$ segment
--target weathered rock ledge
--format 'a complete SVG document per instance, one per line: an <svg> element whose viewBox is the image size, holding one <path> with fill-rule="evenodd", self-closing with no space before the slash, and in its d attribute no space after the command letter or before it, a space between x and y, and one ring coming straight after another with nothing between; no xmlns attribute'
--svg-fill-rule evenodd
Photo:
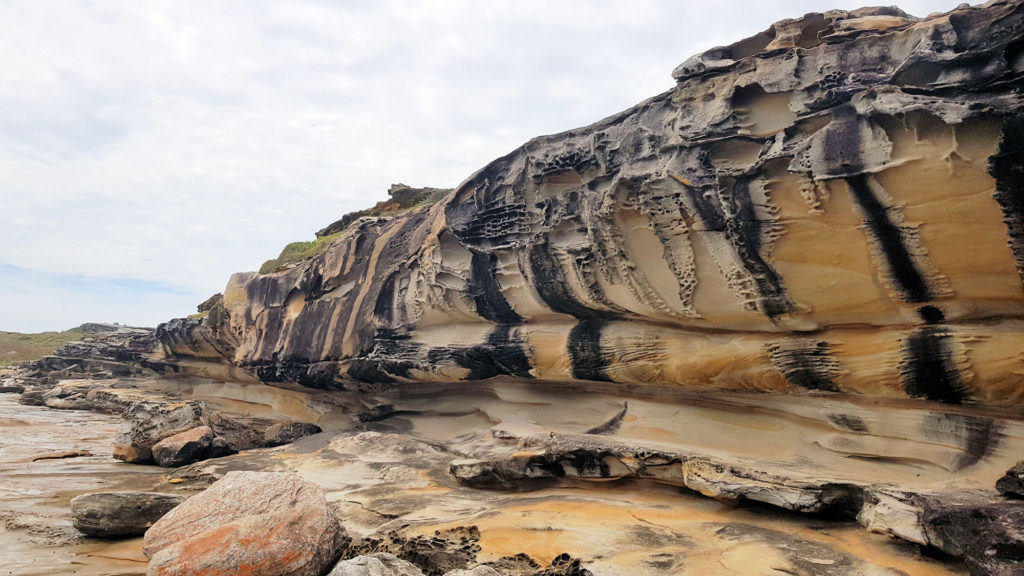
<svg viewBox="0 0 1024 576"><path fill-rule="evenodd" d="M20 394L19 403L65 410L87 410L120 415L124 421L112 448L114 458L132 463L150 463L154 461L154 448L159 445L155 459L160 466L173 467L254 448L281 445L320 431L316 424L271 418L252 417L221 409L215 402L184 398L179 393L168 393L155 384L163 377L175 375L181 369L156 360L159 330L111 325L95 325L89 336L61 347L55 353L38 361L25 363L0 381L4 392Z"/></svg>
<svg viewBox="0 0 1024 576"><path fill-rule="evenodd" d="M543 479L574 479L598 481L637 479L684 487L709 497L732 502L751 501L802 513L854 518L867 529L935 548L954 556L964 558L975 574L1015 573L1024 569L1024 560L1019 551L1024 548L1024 504L999 498L992 490L936 487L921 491L909 491L883 483L830 475L829 470L723 456L649 443L624 442L591 435L560 435L552 434L522 438L515 451L502 457L483 460L455 460L449 472L463 484L479 488L517 490Z"/></svg>

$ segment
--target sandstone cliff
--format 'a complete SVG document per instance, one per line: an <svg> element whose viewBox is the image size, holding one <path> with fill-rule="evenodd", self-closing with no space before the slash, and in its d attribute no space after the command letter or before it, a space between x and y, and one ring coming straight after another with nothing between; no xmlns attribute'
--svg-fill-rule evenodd
<svg viewBox="0 0 1024 576"><path fill-rule="evenodd" d="M590 380L675 387L779 392L813 390L1023 406L1024 339L1024 3L999 0L919 20L893 8L834 11L779 22L757 36L692 57L674 70L674 88L591 126L535 139L484 167L441 200L392 217L363 217L330 229L337 237L323 253L265 274L235 274L224 292L222 317L166 325L157 333L170 360L223 360L265 381L288 381L321 388L401 382L477 380L502 375L551 381Z"/></svg>

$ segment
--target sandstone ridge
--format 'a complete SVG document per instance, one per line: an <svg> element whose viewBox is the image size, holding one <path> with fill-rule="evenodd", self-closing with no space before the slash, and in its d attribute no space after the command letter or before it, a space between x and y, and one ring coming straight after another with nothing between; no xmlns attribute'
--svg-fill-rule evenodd
<svg viewBox="0 0 1024 576"><path fill-rule="evenodd" d="M223 295L225 317L217 325L169 324L158 334L169 357L222 359L266 381L284 381L325 388L364 383L477 380L500 375L556 381L591 380L674 387L778 392L814 390L1021 406L1021 354L1024 254L1021 172L1024 9L1020 2L994 2L919 19L892 8L834 11L778 22L760 35L695 56L677 67L675 88L590 126L535 139L487 165L438 202L423 202L394 217L368 217L344 223L328 249L309 259L267 274L235 274Z"/></svg>

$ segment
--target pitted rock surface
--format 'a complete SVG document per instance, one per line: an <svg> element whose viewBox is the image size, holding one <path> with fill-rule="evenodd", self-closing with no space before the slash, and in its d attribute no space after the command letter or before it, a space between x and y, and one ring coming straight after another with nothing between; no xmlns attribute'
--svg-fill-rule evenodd
<svg viewBox="0 0 1024 576"><path fill-rule="evenodd" d="M371 537L351 547L349 553L367 552L392 554L398 558L411 563L426 576L441 576L453 570L464 569L474 564L480 549L479 543L480 533L476 527L471 526L436 532L431 536L423 536L407 537L396 531L388 531L379 538Z"/></svg>
<svg viewBox="0 0 1024 576"><path fill-rule="evenodd" d="M443 575L446 576L503 576L493 568L486 565L481 565L472 569L460 570L456 570Z"/></svg>

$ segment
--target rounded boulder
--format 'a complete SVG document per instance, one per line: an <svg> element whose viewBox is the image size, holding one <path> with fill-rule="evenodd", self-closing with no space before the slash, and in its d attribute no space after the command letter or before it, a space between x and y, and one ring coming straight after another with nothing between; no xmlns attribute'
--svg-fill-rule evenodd
<svg viewBox="0 0 1024 576"><path fill-rule="evenodd" d="M211 576L253 574L268 576L318 576L325 571L349 542L347 535L332 513L320 488L293 473L233 471L159 520L145 535L143 551L150 560L147 576L170 576L200 574Z"/></svg>
<svg viewBox="0 0 1024 576"><path fill-rule="evenodd" d="M140 536L158 520L186 500L181 496L150 492L132 492L103 492L80 495L71 500L72 522L76 529L90 536L108 538Z"/></svg>

